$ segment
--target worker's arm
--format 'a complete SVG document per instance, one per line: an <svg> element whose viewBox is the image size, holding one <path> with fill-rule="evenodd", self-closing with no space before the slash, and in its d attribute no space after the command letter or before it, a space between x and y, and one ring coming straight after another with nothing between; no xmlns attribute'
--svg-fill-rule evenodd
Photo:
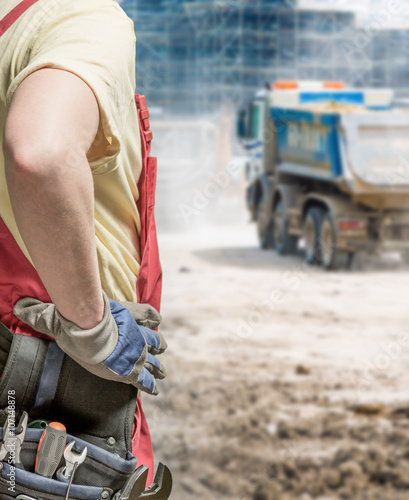
<svg viewBox="0 0 409 500"><path fill-rule="evenodd" d="M130 311L119 303L109 299L101 290L95 242L93 181L86 155L97 134L99 119L98 105L93 93L85 83L73 74L59 70L43 69L34 73L23 81L14 95L6 121L4 144L7 182L13 209L20 233L54 304L44 303L32 297L21 298L14 306L14 314L37 331L52 336L64 352L92 373L103 378L133 385L139 389L152 394L158 394L157 379L165 377L165 370L155 356L162 353L167 346L162 334L137 324L141 310ZM142 318L149 326L156 328L160 321L160 314L144 305Z"/></svg>
<svg viewBox="0 0 409 500"><path fill-rule="evenodd" d="M101 321L104 313L104 306L95 245L93 180L86 155L95 137L99 122L99 112L97 102L91 90L80 78L69 72L53 69L41 69L28 76L18 88L13 97L5 125L4 150L7 183L13 210L19 230L41 279L57 309L66 318L82 328L92 328Z"/></svg>

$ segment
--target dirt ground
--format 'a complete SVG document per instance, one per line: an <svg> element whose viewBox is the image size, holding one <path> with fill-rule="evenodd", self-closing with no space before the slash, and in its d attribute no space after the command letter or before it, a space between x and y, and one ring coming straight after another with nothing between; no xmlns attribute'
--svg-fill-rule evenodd
<svg viewBox="0 0 409 500"><path fill-rule="evenodd" d="M160 243L165 276L162 312L164 319L161 329L169 341L169 351L162 358L168 370L168 380L161 382L161 394L156 398L144 397L144 403L153 436L156 459L170 465L175 483L171 499L303 500L316 499L397 500L409 498L409 325L408 317L409 272L393 260L362 261L351 271L330 273L305 265L301 257L280 257L271 251L258 249L254 225L244 223L236 226L204 228L181 235L161 234Z"/></svg>

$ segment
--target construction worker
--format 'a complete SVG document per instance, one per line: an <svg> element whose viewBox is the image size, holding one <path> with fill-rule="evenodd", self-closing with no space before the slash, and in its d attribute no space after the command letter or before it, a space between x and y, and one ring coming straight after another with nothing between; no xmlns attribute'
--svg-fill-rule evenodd
<svg viewBox="0 0 409 500"><path fill-rule="evenodd" d="M137 280L141 270L141 221L137 206L139 197L138 183L143 163L140 122L135 104L135 37L132 22L115 1L108 0L1 0L0 11L0 121L3 154L0 158L0 321L16 334L43 336L55 339L62 350L83 367L98 377L126 383L152 394L157 394L156 379L165 377L164 369L153 354L161 353L167 347L163 337L149 328L138 327L132 317L152 328L159 324L160 316L152 307L134 309L128 304L131 314L120 302L137 302ZM138 399L132 434L132 450L139 462L149 466L152 475L152 451L148 428ZM158 262L151 271L155 273L154 305L158 307L160 268ZM3 349L0 358L3 367L8 355Z"/></svg>

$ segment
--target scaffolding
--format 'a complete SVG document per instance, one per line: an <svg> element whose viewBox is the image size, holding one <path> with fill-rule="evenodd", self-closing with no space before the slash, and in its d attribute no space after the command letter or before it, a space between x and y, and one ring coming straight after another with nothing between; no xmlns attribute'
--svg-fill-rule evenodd
<svg viewBox="0 0 409 500"><path fill-rule="evenodd" d="M407 30L383 29L361 46L354 41L362 32L356 24L355 14L350 12L303 11L296 9L296 0L124 0L121 5L134 21L137 38L136 71L138 92L146 93L151 104L162 108L172 114L198 114L209 113L227 103L238 104L248 99L255 90L277 79L295 79L342 80L354 87L375 87L390 86L404 91L409 83L409 38Z"/></svg>

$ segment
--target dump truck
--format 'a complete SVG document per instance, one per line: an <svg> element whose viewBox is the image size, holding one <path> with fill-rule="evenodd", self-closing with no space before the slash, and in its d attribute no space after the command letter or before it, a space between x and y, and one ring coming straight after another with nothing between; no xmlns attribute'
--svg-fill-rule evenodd
<svg viewBox="0 0 409 500"><path fill-rule="evenodd" d="M409 259L409 107L395 106L394 93L391 89L349 89L341 82L278 82L257 93L248 105L238 113L238 134L248 154L246 169L247 185L247 206L256 225L261 248L273 248L281 255L299 252L302 240L306 262L323 266L328 270L347 267L357 252L399 251L405 260Z"/></svg>

